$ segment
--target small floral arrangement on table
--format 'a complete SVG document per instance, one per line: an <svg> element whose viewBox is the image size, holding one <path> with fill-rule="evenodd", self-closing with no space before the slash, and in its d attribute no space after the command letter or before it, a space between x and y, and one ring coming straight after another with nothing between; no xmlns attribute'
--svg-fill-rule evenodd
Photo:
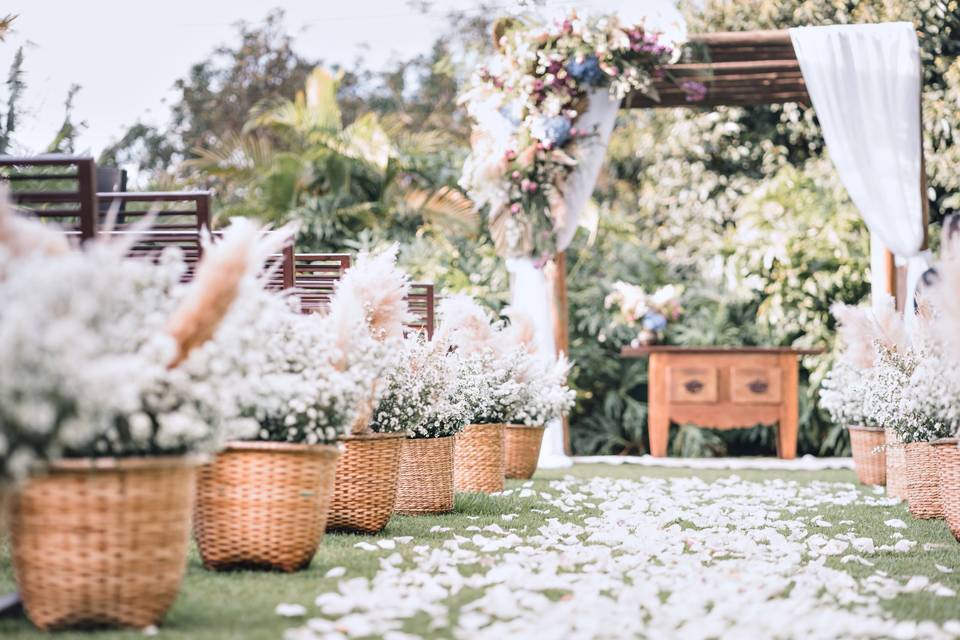
<svg viewBox="0 0 960 640"><path fill-rule="evenodd" d="M611 293L605 299L605 308L617 307L618 313L615 323L635 328L639 326L637 335L631 343L633 346L654 344L660 342L669 323L676 321L682 316L683 308L680 300L682 288L675 285L666 285L649 294L642 287L621 281L613 284Z"/></svg>
<svg viewBox="0 0 960 640"><path fill-rule="evenodd" d="M221 242L208 248L190 285L180 284L185 267L178 250L165 251L159 263L125 258L132 239L122 243L90 242L81 250L72 250L60 234L38 223L16 217L0 193L0 296L5 302L0 308L0 479L18 479L56 458L154 456L216 451L230 420L210 392L212 379L190 375L185 364L218 329L243 280L255 274L272 247L266 247L259 226L244 220L229 227Z"/></svg>
<svg viewBox="0 0 960 640"><path fill-rule="evenodd" d="M679 53L673 46L662 41L660 33L645 30L643 24L623 24L616 15L582 17L572 10L565 18L548 23L533 18L500 20L493 28L498 54L475 73L471 88L462 99L475 122L472 151L463 168L461 184L478 207L487 206L491 229L498 249L506 255L552 256L555 252L555 235L563 216L558 214L569 175L578 164L576 148L595 133L577 125L579 116L588 109L590 92L606 88L612 98L621 99L633 91L657 98L653 83L662 76L662 68ZM689 81L681 85L691 101L704 98L704 85ZM503 115L494 126L488 116L491 110Z"/></svg>

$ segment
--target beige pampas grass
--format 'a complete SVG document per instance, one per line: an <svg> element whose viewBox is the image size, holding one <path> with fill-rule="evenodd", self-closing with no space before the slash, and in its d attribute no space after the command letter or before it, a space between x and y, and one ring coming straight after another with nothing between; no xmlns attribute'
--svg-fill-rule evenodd
<svg viewBox="0 0 960 640"><path fill-rule="evenodd" d="M908 334L903 315L896 310L896 301L890 296L886 295L876 301L873 307L873 317L876 328L876 335L875 339L879 345L889 351L897 353L904 354L910 349L911 342Z"/></svg>
<svg viewBox="0 0 960 640"><path fill-rule="evenodd" d="M349 318L355 317L357 308L362 311L362 319L373 336L380 341L402 338L405 326L414 319L407 306L406 298L409 292L409 280L407 275L395 265L399 245L395 244L378 254L363 253L359 255L355 265L347 270L337 285L331 305L331 316L336 325L342 326Z"/></svg>
<svg viewBox="0 0 960 640"><path fill-rule="evenodd" d="M492 325L490 316L470 295L458 294L443 299L438 306L437 312L440 320L435 339L454 346L458 351L467 355L495 347L497 333Z"/></svg>
<svg viewBox="0 0 960 640"><path fill-rule="evenodd" d="M874 342L877 336L877 331L870 310L864 307L857 307L840 303L834 303L829 309L837 321L837 331L843 346L841 358L858 368L865 369L873 367L876 356L876 350Z"/></svg>
<svg viewBox="0 0 960 640"><path fill-rule="evenodd" d="M0 243L12 257L18 257L34 254L51 256L67 254L71 249L69 242L61 230L51 225L44 224L36 220L29 219L17 214L14 206L9 197L9 189L6 185L0 184Z"/></svg>
<svg viewBox="0 0 960 640"><path fill-rule="evenodd" d="M256 273L260 268L266 256L289 239L290 227L264 236L259 224L249 219L235 218L219 243L208 245L187 293L168 321L166 331L175 340L177 351L168 366L174 368L188 357L191 351L211 338L238 295L241 282L246 275Z"/></svg>
<svg viewBox="0 0 960 640"><path fill-rule="evenodd" d="M533 321L529 314L513 307L507 307L504 311L504 315L510 319L510 325L503 331L504 345L507 349L522 349L529 354L536 354L538 350L535 340L535 329Z"/></svg>

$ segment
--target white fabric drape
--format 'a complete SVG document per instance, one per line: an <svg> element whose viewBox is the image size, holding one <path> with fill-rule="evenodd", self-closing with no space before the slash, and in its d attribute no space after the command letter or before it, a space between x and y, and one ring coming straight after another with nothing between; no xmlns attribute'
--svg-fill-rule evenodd
<svg viewBox="0 0 960 640"><path fill-rule="evenodd" d="M909 273L923 272L927 260L920 254L924 239L921 193L921 156L920 98L921 74L918 42L913 25L906 22L793 28L790 34L807 88L822 129L828 152L846 189L872 234L898 257L907 261ZM878 291L881 278L874 277L874 293Z"/></svg>
<svg viewBox="0 0 960 640"><path fill-rule="evenodd" d="M589 95L588 109L580 115L575 124L577 128L592 134L580 142L576 153L577 165L568 177L562 205L553 214L561 218L563 223L557 232L558 250L564 250L570 243L577 229L580 216L591 195L604 159L621 101L611 97L607 89L597 89ZM511 258L506 261L511 281L511 305L529 316L533 320L537 349L544 354L555 354L555 344L552 284L543 269L537 268L531 258ZM539 464L540 468L554 468L568 466L573 463L565 453L562 421L556 420L548 424L541 448Z"/></svg>

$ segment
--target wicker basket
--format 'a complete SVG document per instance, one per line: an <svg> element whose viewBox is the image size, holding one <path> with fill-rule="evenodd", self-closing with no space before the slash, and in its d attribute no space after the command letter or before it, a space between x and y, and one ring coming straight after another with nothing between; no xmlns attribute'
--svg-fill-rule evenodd
<svg viewBox="0 0 960 640"><path fill-rule="evenodd" d="M505 428L504 453L505 465L505 478L528 479L532 477L537 467L542 440L545 430L544 426L530 426L515 424L507 424Z"/></svg>
<svg viewBox="0 0 960 640"><path fill-rule="evenodd" d="M883 428L862 426L850 426L849 430L855 470L859 481L863 484L870 485L884 485L886 480L886 454L884 449L885 435Z"/></svg>
<svg viewBox="0 0 960 640"><path fill-rule="evenodd" d="M308 567L324 534L339 449L335 446L260 442L232 442L214 461L201 470L195 519L195 535L204 565L215 570L238 568L276 569L289 572Z"/></svg>
<svg viewBox="0 0 960 640"><path fill-rule="evenodd" d="M960 450L957 439L953 438L936 440L932 444L937 456L942 507L946 522L955 538L960 542Z"/></svg>
<svg viewBox="0 0 960 640"><path fill-rule="evenodd" d="M407 438L402 443L395 512L408 515L440 514L452 511L454 506L454 456L455 436L436 438Z"/></svg>
<svg viewBox="0 0 960 640"><path fill-rule="evenodd" d="M887 490L887 495L903 500L907 499L905 449L903 444L892 429L885 429L886 484Z"/></svg>
<svg viewBox="0 0 960 640"><path fill-rule="evenodd" d="M943 512L940 495L936 453L929 442L913 442L905 445L906 459L907 499L909 510L915 518L922 519L943 518Z"/></svg>
<svg viewBox="0 0 960 640"><path fill-rule="evenodd" d="M385 527L394 511L399 473L401 445L406 438L404 433L352 435L342 438L344 451L337 465L336 478L327 529L371 533L377 533Z"/></svg>
<svg viewBox="0 0 960 640"><path fill-rule="evenodd" d="M113 626L142 628L158 623L172 604L178 592L185 571L199 458L158 456L126 459L103 458L66 460L54 463L48 474L29 479L10 496L10 527L12 560L24 608L32 622L42 630L69 627Z"/></svg>
<svg viewBox="0 0 960 640"><path fill-rule="evenodd" d="M464 430L455 436L454 487L456 492L472 492L493 493L504 490L505 465L504 460L504 441L505 424L472 424L466 426Z"/></svg>

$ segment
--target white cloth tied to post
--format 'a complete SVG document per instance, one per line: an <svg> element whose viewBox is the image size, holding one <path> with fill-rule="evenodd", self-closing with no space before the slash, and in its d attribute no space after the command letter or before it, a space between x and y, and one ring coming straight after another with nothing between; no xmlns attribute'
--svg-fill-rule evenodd
<svg viewBox="0 0 960 640"><path fill-rule="evenodd" d="M620 103L618 99L611 97L607 89L603 88L589 93L589 108L576 119L575 127L592 135L581 140L575 153L578 163L568 177L560 210L551 212L563 221L557 230L557 249L562 252L570 243L578 227L580 215L587 204L595 186L605 155ZM552 283L543 269L537 267L532 257L509 258L506 263L511 282L511 306L529 316L534 325L536 345L539 353L552 355L556 353L555 314ZM573 463L566 454L562 420L553 420L547 426L540 452L539 467L554 468L569 466Z"/></svg>
<svg viewBox="0 0 960 640"><path fill-rule="evenodd" d="M923 250L925 235L922 199L922 139L920 110L921 72L918 41L913 25L908 22L792 28L789 32L809 95L818 117L829 154L851 199L860 212L871 234L895 255L899 263L908 265L907 292L912 297L918 279L928 266L929 252ZM883 290L874 276L874 299ZM883 273L878 260L874 257L873 274Z"/></svg>

